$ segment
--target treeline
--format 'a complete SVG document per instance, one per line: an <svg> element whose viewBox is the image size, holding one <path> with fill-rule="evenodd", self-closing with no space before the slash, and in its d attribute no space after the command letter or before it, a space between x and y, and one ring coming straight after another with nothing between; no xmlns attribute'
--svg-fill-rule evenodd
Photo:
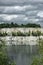
<svg viewBox="0 0 43 65"><path fill-rule="evenodd" d="M12 21L11 24L7 23L0 24L0 28L8 28L19 27L32 27L37 28L40 27L38 28L42 27L38 24L34 24L30 23L26 24L20 24L20 25L16 23L14 24Z"/></svg>

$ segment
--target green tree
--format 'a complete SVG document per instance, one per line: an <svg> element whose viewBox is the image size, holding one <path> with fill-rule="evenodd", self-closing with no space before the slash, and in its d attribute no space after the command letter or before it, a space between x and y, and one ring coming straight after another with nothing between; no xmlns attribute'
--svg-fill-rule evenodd
<svg viewBox="0 0 43 65"><path fill-rule="evenodd" d="M0 40L0 65L15 65L15 63L10 61L10 60L6 52L6 48L5 43L4 41Z"/></svg>
<svg viewBox="0 0 43 65"><path fill-rule="evenodd" d="M39 38L39 57L38 57L34 59L32 64L30 65L43 65L43 40Z"/></svg>

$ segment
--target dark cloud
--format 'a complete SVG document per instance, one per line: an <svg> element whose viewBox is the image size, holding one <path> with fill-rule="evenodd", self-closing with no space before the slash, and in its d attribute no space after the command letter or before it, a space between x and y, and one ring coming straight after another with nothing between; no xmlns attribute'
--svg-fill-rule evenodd
<svg viewBox="0 0 43 65"><path fill-rule="evenodd" d="M38 23L42 25L43 23L43 0L0 0L0 22L6 22L4 23L9 22L7 23L12 22L20 24L23 23L25 24L28 23L37 23L38 25Z"/></svg>
<svg viewBox="0 0 43 65"><path fill-rule="evenodd" d="M2 6L7 5L19 5L28 4L33 3L31 4L38 3L36 4L40 3L43 3L43 0L0 0L0 5L4 5Z"/></svg>

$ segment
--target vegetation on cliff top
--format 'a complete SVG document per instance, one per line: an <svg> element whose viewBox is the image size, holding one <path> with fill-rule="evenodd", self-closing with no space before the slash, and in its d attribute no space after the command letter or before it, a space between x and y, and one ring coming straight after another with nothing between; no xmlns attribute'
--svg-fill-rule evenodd
<svg viewBox="0 0 43 65"><path fill-rule="evenodd" d="M30 23L26 24L20 24L20 25L16 23L14 24L12 21L11 24L7 23L0 24L0 28L8 28L19 27L30 27L39 28L42 27L38 24L34 24Z"/></svg>
<svg viewBox="0 0 43 65"><path fill-rule="evenodd" d="M43 33L41 31L37 30L38 31L31 31L33 32L30 31L26 32L22 32L20 31L16 32L14 31L10 33L8 32L9 33L5 32L0 32L0 36L11 36L9 35L16 36L43 36Z"/></svg>

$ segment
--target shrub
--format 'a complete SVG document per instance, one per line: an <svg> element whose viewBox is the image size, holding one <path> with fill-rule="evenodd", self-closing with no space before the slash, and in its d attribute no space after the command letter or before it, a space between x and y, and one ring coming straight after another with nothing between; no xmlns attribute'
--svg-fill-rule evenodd
<svg viewBox="0 0 43 65"><path fill-rule="evenodd" d="M0 36L7 36L7 33L5 32L1 33L0 31Z"/></svg>
<svg viewBox="0 0 43 65"><path fill-rule="evenodd" d="M17 33L16 32L12 32L12 36L17 36Z"/></svg>
<svg viewBox="0 0 43 65"><path fill-rule="evenodd" d="M32 31L32 35L35 36L40 36L41 35L41 31L40 31L36 30L38 31L33 32L35 31Z"/></svg>

